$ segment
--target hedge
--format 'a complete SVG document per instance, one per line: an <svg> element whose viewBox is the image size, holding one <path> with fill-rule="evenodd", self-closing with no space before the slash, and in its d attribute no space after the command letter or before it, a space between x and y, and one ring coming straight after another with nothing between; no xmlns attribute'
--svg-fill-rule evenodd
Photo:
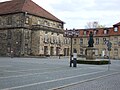
<svg viewBox="0 0 120 90"><path fill-rule="evenodd" d="M105 60L100 61L96 61L86 60L87 61L83 60L77 60L77 63L80 64L87 64L100 65L109 64L109 61Z"/></svg>

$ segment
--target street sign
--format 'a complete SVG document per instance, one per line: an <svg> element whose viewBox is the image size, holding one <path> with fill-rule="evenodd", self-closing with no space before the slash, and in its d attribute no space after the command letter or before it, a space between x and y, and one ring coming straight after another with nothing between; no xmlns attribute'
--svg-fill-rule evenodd
<svg viewBox="0 0 120 90"><path fill-rule="evenodd" d="M109 41L108 40L107 47L111 47L110 48L112 47L112 43Z"/></svg>
<svg viewBox="0 0 120 90"><path fill-rule="evenodd" d="M108 51L111 51L111 48L108 48Z"/></svg>
<svg viewBox="0 0 120 90"><path fill-rule="evenodd" d="M109 40L107 44L108 51L111 51L112 44Z"/></svg>
<svg viewBox="0 0 120 90"><path fill-rule="evenodd" d="M120 40L118 43L119 47L120 45Z"/></svg>

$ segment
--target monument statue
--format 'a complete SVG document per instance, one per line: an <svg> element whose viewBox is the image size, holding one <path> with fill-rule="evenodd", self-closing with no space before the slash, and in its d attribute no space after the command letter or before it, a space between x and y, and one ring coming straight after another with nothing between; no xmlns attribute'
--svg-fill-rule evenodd
<svg viewBox="0 0 120 90"><path fill-rule="evenodd" d="M91 31L89 35L88 47L94 47L93 44L94 44L93 33Z"/></svg>

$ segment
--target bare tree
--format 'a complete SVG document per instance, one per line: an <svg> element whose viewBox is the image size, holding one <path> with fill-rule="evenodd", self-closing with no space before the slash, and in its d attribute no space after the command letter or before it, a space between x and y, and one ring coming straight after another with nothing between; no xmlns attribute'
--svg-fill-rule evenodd
<svg viewBox="0 0 120 90"><path fill-rule="evenodd" d="M106 26L104 25L100 25L99 22L95 21L93 22L88 22L86 26L85 27L86 29L95 28L104 28Z"/></svg>

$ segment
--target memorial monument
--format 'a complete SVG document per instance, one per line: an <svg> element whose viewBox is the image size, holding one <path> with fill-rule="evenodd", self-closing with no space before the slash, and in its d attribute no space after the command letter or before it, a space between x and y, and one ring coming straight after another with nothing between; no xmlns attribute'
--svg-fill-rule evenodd
<svg viewBox="0 0 120 90"><path fill-rule="evenodd" d="M94 44L93 33L91 31L89 35L88 47L94 47L93 44Z"/></svg>
<svg viewBox="0 0 120 90"><path fill-rule="evenodd" d="M95 60L95 51L94 44L93 33L91 32L90 31L88 43L88 48L87 46L85 51L86 57L86 59L93 60Z"/></svg>

